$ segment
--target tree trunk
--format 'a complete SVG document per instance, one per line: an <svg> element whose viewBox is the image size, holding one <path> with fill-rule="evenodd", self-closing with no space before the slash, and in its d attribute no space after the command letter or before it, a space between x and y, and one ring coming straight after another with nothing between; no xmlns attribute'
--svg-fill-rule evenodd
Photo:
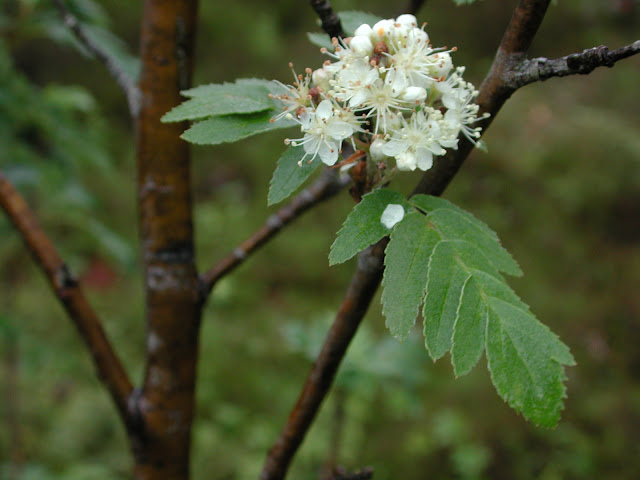
<svg viewBox="0 0 640 480"><path fill-rule="evenodd" d="M201 316L202 296L195 265L193 236L189 147L179 136L185 128L184 124L164 124L159 121L162 115L181 102L179 91L189 87L191 78L198 0L145 0L141 36L141 107L137 122L137 157L140 230L145 279L147 340L147 362L143 386L131 399L135 420L128 429L135 460L135 478L147 480L185 480L189 478L190 436L193 417L199 328Z"/></svg>

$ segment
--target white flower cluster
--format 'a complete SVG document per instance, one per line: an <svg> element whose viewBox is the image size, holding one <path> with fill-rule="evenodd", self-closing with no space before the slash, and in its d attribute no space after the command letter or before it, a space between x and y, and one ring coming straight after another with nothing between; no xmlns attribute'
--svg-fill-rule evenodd
<svg viewBox="0 0 640 480"><path fill-rule="evenodd" d="M286 139L287 144L304 146L305 158L318 156L326 165L334 165L338 160L342 142L348 139L358 143L358 148L367 152L370 160L380 164L393 156L398 170L428 170L433 164L433 156L443 155L446 147L456 149L460 131L473 143L480 137L480 128L472 126L478 119L478 107L473 101L478 94L473 85L463 80L464 67L454 69L450 54L454 49L432 48L424 28L418 28L414 15L402 15L394 20L383 20L372 26L364 24L357 28L353 37L339 41L333 39L335 51L321 50L334 60L327 60L319 70L306 69L304 76L294 73L294 85L277 84L284 89L283 93L271 96L283 104L283 111L271 121L283 118L292 119L299 123L304 136L298 139Z"/></svg>

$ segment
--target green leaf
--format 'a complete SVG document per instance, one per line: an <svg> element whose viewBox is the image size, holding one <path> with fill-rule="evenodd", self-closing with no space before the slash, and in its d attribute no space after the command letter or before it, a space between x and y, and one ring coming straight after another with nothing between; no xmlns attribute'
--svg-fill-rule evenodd
<svg viewBox="0 0 640 480"><path fill-rule="evenodd" d="M468 241L480 249L497 269L506 273L517 276L522 275L520 268L513 258L500 244L495 233L492 234L465 215L450 209L436 209L429 213L427 217L435 226L445 239Z"/></svg>
<svg viewBox="0 0 640 480"><path fill-rule="evenodd" d="M245 88L248 96L255 99L255 94L251 94L252 91L259 91L263 89L267 89L269 93L276 93L280 92L282 88L275 82L271 80L252 78L245 78L243 79L238 79L233 83L200 85L186 90L180 91L182 95L188 98L193 98L214 95L220 92L221 87L229 86L233 86L237 88Z"/></svg>
<svg viewBox="0 0 640 480"><path fill-rule="evenodd" d="M305 153L303 148L290 146L278 160L276 169L271 180L268 196L268 205L272 205L281 201L289 196L301 185L305 182L321 163L319 157L315 157L311 162L304 161L299 166L298 162L303 158Z"/></svg>
<svg viewBox="0 0 640 480"><path fill-rule="evenodd" d="M253 84L242 82L218 84L198 87L182 93L191 98L174 108L162 117L161 122L177 122L187 120L197 120L213 116L259 112L274 108L274 102L269 97L270 89L262 82L271 83L266 81Z"/></svg>
<svg viewBox="0 0 640 480"><path fill-rule="evenodd" d="M295 126L295 122L283 119L276 122L269 122L274 113L274 110L267 110L267 111L241 115L216 116L195 124L180 136L189 143L214 145L229 142L234 142L253 135L273 130Z"/></svg>
<svg viewBox="0 0 640 480"><path fill-rule="evenodd" d="M345 11L338 13L344 31L347 36L352 36L355 30L362 24L368 24L372 26L379 21L383 19L370 13L359 11Z"/></svg>
<svg viewBox="0 0 640 480"><path fill-rule="evenodd" d="M452 362L456 376L460 376L469 372L478 362L485 347L485 339L488 317L488 309L478 282L473 276L469 276L464 286L454 327L452 343Z"/></svg>
<svg viewBox="0 0 640 480"><path fill-rule="evenodd" d="M383 313L386 318L386 324L393 336L401 340L407 337L415 322L424 293L427 277L427 268L432 251L439 240L439 235L429 226L425 217L417 211L406 215L394 228L385 252L385 268L382 293Z"/></svg>
<svg viewBox="0 0 640 480"><path fill-rule="evenodd" d="M436 360L440 358L451 349L454 325L457 317L457 313L465 283L469 277L469 273L460 268L455 261L453 248L450 242L440 242L435 248L429 263L426 288L426 295L423 308L425 345L432 359Z"/></svg>
<svg viewBox="0 0 640 480"><path fill-rule="evenodd" d="M334 48L331 40L326 33L307 32L307 37L310 42L315 45L322 48L326 48L332 52Z"/></svg>
<svg viewBox="0 0 640 480"><path fill-rule="evenodd" d="M389 204L402 204L407 212L410 208L403 196L397 192L386 189L378 189L365 195L348 216L330 250L329 259L330 265L344 262L360 251L389 234L392 231L381 223L381 215Z"/></svg>
<svg viewBox="0 0 640 480"><path fill-rule="evenodd" d="M537 424L551 428L557 424L562 408L562 399L566 396L563 382L566 378L562 365L575 365L575 361L566 346L545 326L540 323L530 313L497 298L490 298L488 303L490 308L487 335L487 358L492 380L500 396L525 417Z"/></svg>
<svg viewBox="0 0 640 480"><path fill-rule="evenodd" d="M412 205L426 213L429 213L438 209L446 209L451 210L463 216L472 223L482 230L488 235L498 241L498 236L490 227L467 211L461 208L449 201L440 197L420 194L412 197L409 201Z"/></svg>
<svg viewBox="0 0 640 480"><path fill-rule="evenodd" d="M482 247L465 240L446 240L440 235L440 241L433 250L429 264L424 313L425 338L427 347L432 357L437 359L450 349L452 354L452 363L457 376L466 374L476 365L484 350L487 349L488 365L496 390L512 407L537 424L551 426L558 421L564 395L564 374L562 365L573 365L574 361L568 349L548 328L541 324L505 282L483 252Z"/></svg>

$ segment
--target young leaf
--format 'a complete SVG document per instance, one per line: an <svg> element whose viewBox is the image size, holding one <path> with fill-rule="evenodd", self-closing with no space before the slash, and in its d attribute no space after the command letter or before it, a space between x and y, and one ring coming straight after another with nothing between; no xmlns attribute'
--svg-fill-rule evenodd
<svg viewBox="0 0 640 480"><path fill-rule="evenodd" d="M188 90L182 93L188 93L191 98L173 109L162 117L161 121L166 123L188 120L197 120L214 116L260 112L274 108L274 103L268 96L270 91L264 84L248 85L244 83L225 83Z"/></svg>
<svg viewBox="0 0 640 480"><path fill-rule="evenodd" d="M234 142L253 135L273 130L295 126L295 122L284 119L274 122L269 121L274 114L274 110L268 110L266 111L241 115L230 115L213 117L195 124L181 135L181 138L191 143L198 144L205 144L214 145L229 142Z"/></svg>
<svg viewBox="0 0 640 480"><path fill-rule="evenodd" d="M378 189L364 196L359 204L351 211L331 247L329 258L330 265L344 262L360 251L389 234L392 231L381 223L381 217L383 212L389 204L399 204L404 206L407 212L410 208L403 196L397 192L386 189Z"/></svg>
<svg viewBox="0 0 640 480"><path fill-rule="evenodd" d="M406 214L403 220L394 227L390 240L385 252L385 268L382 293L383 313L386 318L386 324L392 335L401 340L407 337L411 328L415 322L424 293L429 259L435 246L439 240L439 235L429 226L425 217L417 212Z"/></svg>
<svg viewBox="0 0 640 480"><path fill-rule="evenodd" d="M299 165L298 163L303 157L305 153L303 148L290 146L280 158L277 163L276 169L271 180L268 196L268 205L273 205L283 200L289 196L301 185L305 182L321 163L319 157L315 157L311 162L304 161Z"/></svg>

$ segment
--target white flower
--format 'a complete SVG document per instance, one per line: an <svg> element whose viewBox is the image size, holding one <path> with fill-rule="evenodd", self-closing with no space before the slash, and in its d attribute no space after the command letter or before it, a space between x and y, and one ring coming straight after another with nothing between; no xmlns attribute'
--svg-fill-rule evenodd
<svg viewBox="0 0 640 480"><path fill-rule="evenodd" d="M382 20L371 26L367 24L360 25L350 39L333 39L334 51L321 50L331 58L315 71L305 70L306 76L294 74L294 83L290 86L280 85L284 93L271 96L284 105L284 111L273 119L287 118L295 120L301 126L302 138L285 141L289 144L303 147L305 154L303 159L319 157L324 164L333 165L339 160L342 142L350 140L354 148L363 148L370 162L365 171L371 174L385 170L388 158L393 157L396 163L394 170L427 170L433 166L433 156L443 155L446 149L457 149L460 133L475 143L480 136L480 128L472 126L487 115L478 117L479 107L473 102L479 92L463 79L464 67L454 69L450 54L457 49L432 48L429 37L414 15L405 14L393 19Z"/></svg>
<svg viewBox="0 0 640 480"><path fill-rule="evenodd" d="M398 204L389 204L382 213L381 218L381 222L386 228L391 229L404 218L405 212L403 206Z"/></svg>
<svg viewBox="0 0 640 480"><path fill-rule="evenodd" d="M403 126L398 130L394 131L389 142L381 149L386 155L395 157L398 170L412 170L419 169L425 171L433 166L433 155L443 155L445 151L440 144L440 127L439 122L442 116L439 111L431 110L415 112L408 123L403 118Z"/></svg>
<svg viewBox="0 0 640 480"><path fill-rule="evenodd" d="M294 146L303 146L305 154L300 163L310 154L311 161L318 155L322 162L329 166L334 165L338 159L342 141L348 138L359 129L356 117L348 112L343 112L339 106L335 105L329 100L322 100L315 110L307 109L301 113L298 120L305 135L302 139L285 140L285 143L289 143Z"/></svg>
<svg viewBox="0 0 640 480"><path fill-rule="evenodd" d="M457 86L453 88L442 97L442 101L447 109L444 116L445 122L449 130L456 130L456 136L460 130L468 140L475 144L477 139L480 137L481 127L472 127L472 125L478 121L488 117L488 113L480 117L477 116L479 110L479 106L472 102L477 96L479 92L475 90L472 84L461 81Z"/></svg>
<svg viewBox="0 0 640 480"><path fill-rule="evenodd" d="M271 119L272 123L291 114L295 114L300 108L305 108L311 104L311 95L309 94L311 82L311 68L305 68L305 76L298 75L293 68L293 63L289 63L293 77L293 85L286 85L276 80L272 81L285 91L276 95L269 94L269 98L280 101L283 106L282 112Z"/></svg>
<svg viewBox="0 0 640 480"><path fill-rule="evenodd" d="M362 101L357 105L353 104L353 108L357 110L368 110L366 117L375 117L375 121L374 134L377 134L380 127L382 127L383 132L387 132L387 120L396 116L403 110L411 110L406 104L411 103L400 98L401 91L396 91L389 85L379 79L361 91L362 95Z"/></svg>
<svg viewBox="0 0 640 480"><path fill-rule="evenodd" d="M351 68L342 70L337 73L334 80L330 82L333 86L331 93L335 99L341 102L348 102L350 107L356 107L361 105L366 99L368 95L367 88L374 84L379 77L379 72L364 60L357 60L352 64Z"/></svg>

